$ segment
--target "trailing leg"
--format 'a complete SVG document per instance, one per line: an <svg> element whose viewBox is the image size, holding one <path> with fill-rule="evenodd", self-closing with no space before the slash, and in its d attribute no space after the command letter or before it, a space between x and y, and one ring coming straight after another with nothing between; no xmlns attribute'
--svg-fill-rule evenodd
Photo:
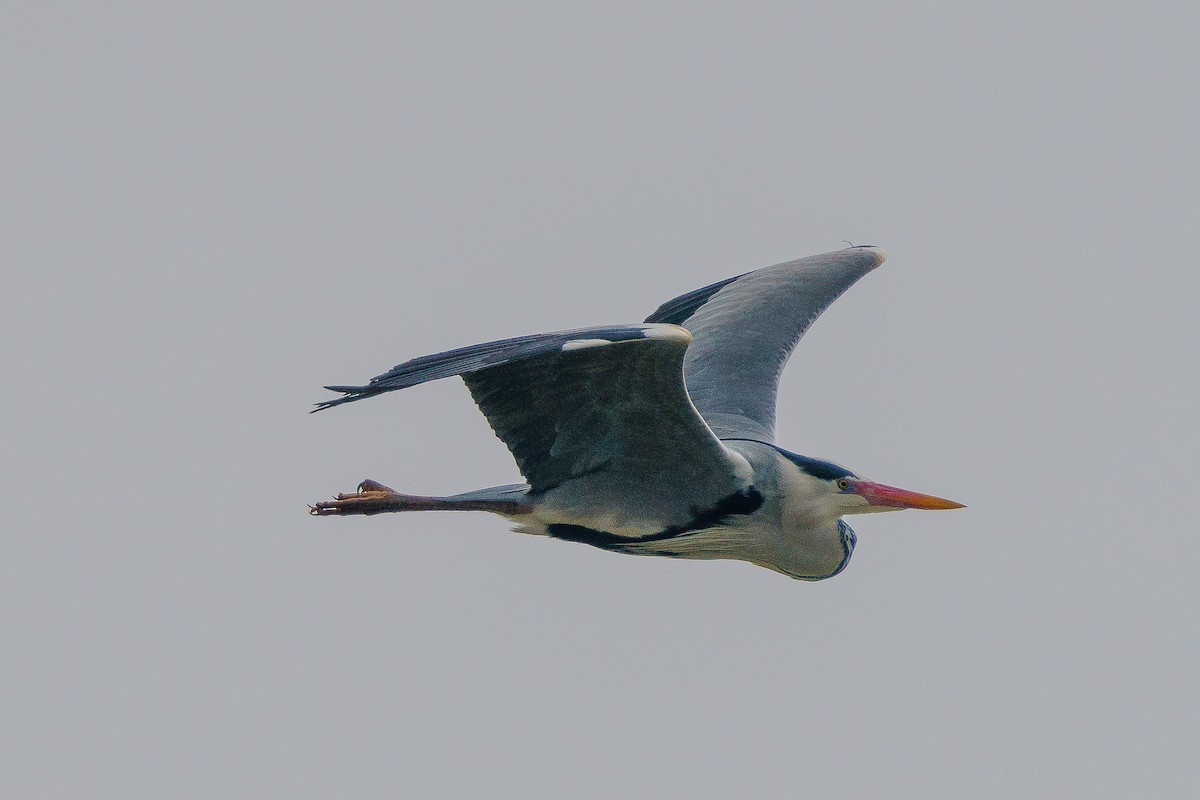
<svg viewBox="0 0 1200 800"><path fill-rule="evenodd" d="M393 512L444 510L471 510L486 511L507 516L523 515L532 512L532 506L522 500L526 486L505 486L448 497L417 496L399 493L389 487L372 480L368 479L360 483L356 492L351 494L338 494L333 501L322 501L310 506L310 514L317 516L352 515L370 515Z"/></svg>

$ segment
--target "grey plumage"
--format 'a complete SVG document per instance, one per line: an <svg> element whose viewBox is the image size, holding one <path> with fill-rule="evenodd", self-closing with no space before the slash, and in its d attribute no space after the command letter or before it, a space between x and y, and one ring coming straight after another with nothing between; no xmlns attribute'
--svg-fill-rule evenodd
<svg viewBox="0 0 1200 800"><path fill-rule="evenodd" d="M472 346L407 361L361 386L329 386L344 396L319 404L317 410L458 374L499 438L506 443L527 482L446 497L405 496L369 480L355 493L312 506L319 516L458 508L491 511L510 518L520 530L589 544L613 551L696 558L732 558L750 561L805 580L829 577L844 568L855 542L841 514L880 509L862 499L880 487L828 463L793 455L774 445L775 395L780 373L796 343L819 314L846 289L885 259L882 249L859 247L776 265L715 283L665 303L642 324L598 327L521 337ZM907 492L921 502L949 502Z"/></svg>
<svg viewBox="0 0 1200 800"><path fill-rule="evenodd" d="M862 246L788 262L748 273L717 287L716 291L678 323L688 328L695 338L684 361L685 380L693 403L715 432L722 437L746 436L773 443L777 384L786 361L809 326L838 296L883 261L882 250Z"/></svg>

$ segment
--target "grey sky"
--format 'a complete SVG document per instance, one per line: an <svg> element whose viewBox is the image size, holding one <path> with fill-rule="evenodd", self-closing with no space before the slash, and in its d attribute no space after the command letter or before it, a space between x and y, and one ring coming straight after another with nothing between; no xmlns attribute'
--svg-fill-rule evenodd
<svg viewBox="0 0 1200 800"><path fill-rule="evenodd" d="M1133 9L1064 4L753 4L604 4L171 5L6 4L0 15L4 124L0 312L8 363L4 376L3 728L7 739L0 788L5 797L973 797L1192 796L1198 791L1196 491L1198 360L1196 18L1188 3L1148 3ZM809 586L739 563L639 559L509 533L499 518L453 514L310 520L304 505L370 477L408 491L454 492L516 479L515 466L455 380L308 417L324 383L357 383L411 356L508 335L641 319L668 297L739 272L843 246L842 239L886 247L890 260L830 308L801 344L780 389L779 442L879 480L967 502L967 511L858 518L859 547L845 574Z"/></svg>

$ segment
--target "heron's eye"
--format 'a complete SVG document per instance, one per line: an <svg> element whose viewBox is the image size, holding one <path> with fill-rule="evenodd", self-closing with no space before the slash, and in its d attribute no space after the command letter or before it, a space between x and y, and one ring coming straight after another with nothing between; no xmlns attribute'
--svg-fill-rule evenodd
<svg viewBox="0 0 1200 800"><path fill-rule="evenodd" d="M838 489L844 491L850 487L850 483L847 479L843 478L837 481L837 485Z"/></svg>

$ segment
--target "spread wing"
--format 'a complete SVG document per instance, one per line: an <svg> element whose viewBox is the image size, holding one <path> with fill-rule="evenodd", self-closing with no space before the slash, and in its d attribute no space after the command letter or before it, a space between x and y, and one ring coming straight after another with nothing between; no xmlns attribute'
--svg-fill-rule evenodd
<svg viewBox="0 0 1200 800"><path fill-rule="evenodd" d="M534 494L574 481L595 506L671 524L685 525L694 515L747 488L746 463L723 446L690 402L683 380L683 362L692 335L675 325L645 324L594 328L522 337L474 346L410 360L360 386L329 386L345 396L320 404L317 410L449 376L460 374L497 435L509 448Z"/></svg>
<svg viewBox="0 0 1200 800"><path fill-rule="evenodd" d="M837 297L887 257L882 248L854 247L791 261L730 278L670 300L645 320L649 323L670 323L686 327L694 337L683 362L686 387L696 408L713 431L722 438L747 438L774 442L776 394L780 374L793 349L810 325Z"/></svg>

